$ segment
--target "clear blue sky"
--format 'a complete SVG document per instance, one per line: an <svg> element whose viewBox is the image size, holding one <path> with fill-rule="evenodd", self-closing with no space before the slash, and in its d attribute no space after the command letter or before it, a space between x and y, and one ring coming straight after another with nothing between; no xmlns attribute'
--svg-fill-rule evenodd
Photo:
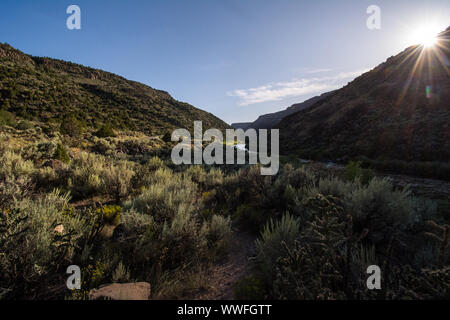
<svg viewBox="0 0 450 320"><path fill-rule="evenodd" d="M120 0L0 0L0 42L6 42L29 54L67 60L112 72L168 92L175 98L213 113L227 122L253 121L262 114L281 110L292 104L345 84L364 70L374 67L389 57L398 53L411 44L411 34L423 25L432 23L442 29L450 25L450 0L314 0ZM82 30L68 30L66 26L66 9L71 3L81 7ZM370 30L366 27L367 7L374 4L381 8L381 30Z"/></svg>

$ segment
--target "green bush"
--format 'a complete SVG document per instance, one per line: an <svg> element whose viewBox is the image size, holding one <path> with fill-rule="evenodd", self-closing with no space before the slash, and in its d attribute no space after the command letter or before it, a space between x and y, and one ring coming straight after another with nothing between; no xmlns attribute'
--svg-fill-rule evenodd
<svg viewBox="0 0 450 320"><path fill-rule="evenodd" d="M264 228L261 234L261 238L255 241L255 248L256 252L255 261L258 269L261 273L263 278L270 282L274 278L277 260L285 254L284 245L291 246L299 235L300 229L300 221L288 214L285 214L280 221L274 221L271 219Z"/></svg>
<svg viewBox="0 0 450 320"><path fill-rule="evenodd" d="M105 224L116 226L120 224L122 208L120 206L116 205L107 205L109 206L104 206L96 210L95 213L100 216L102 222Z"/></svg>
<svg viewBox="0 0 450 320"><path fill-rule="evenodd" d="M11 113L5 110L0 110L0 125L5 125L13 127L17 126L16 125L16 123L15 116Z"/></svg>
<svg viewBox="0 0 450 320"><path fill-rule="evenodd" d="M116 134L113 129L110 125L104 125L94 134L98 137L102 138L111 137L115 137L116 135Z"/></svg>
<svg viewBox="0 0 450 320"><path fill-rule="evenodd" d="M80 136L82 132L82 127L80 123L74 116L70 115L71 116L65 116L62 121L60 125L60 132L65 135L76 138Z"/></svg>
<svg viewBox="0 0 450 320"><path fill-rule="evenodd" d="M70 162L70 158L66 150L62 144L58 144L54 154L53 155L53 159L59 160L65 163L69 163Z"/></svg>
<svg viewBox="0 0 450 320"><path fill-rule="evenodd" d="M344 170L344 176L347 180L352 181L356 180L357 179L361 181L361 183L366 184L370 182L374 175L370 169L364 169L361 167L362 163L361 161L356 162L352 161L350 161L347 165Z"/></svg>

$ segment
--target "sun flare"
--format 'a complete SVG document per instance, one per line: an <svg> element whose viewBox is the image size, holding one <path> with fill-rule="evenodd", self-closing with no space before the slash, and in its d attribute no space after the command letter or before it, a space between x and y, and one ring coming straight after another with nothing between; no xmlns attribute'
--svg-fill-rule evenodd
<svg viewBox="0 0 450 320"><path fill-rule="evenodd" d="M429 26L424 26L420 27L414 31L411 35L411 43L417 45L422 45L425 47L430 47L436 44L437 40L437 36L439 32L440 29L431 25L427 25Z"/></svg>

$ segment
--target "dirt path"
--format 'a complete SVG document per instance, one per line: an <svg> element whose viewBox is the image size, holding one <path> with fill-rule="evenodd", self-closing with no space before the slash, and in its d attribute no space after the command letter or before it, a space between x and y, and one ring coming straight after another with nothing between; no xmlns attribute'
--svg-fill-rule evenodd
<svg viewBox="0 0 450 320"><path fill-rule="evenodd" d="M228 257L224 263L213 267L210 271L207 282L209 284L208 289L204 292L195 296L194 299L199 300L234 300L234 284L248 273L249 264L248 257L253 255L254 249L254 242L257 237L245 232L235 231L231 250Z"/></svg>

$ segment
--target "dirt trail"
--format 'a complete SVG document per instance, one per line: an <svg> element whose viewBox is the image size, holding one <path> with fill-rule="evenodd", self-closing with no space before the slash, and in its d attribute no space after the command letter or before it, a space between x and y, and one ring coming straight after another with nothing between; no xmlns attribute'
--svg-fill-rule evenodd
<svg viewBox="0 0 450 320"><path fill-rule="evenodd" d="M204 292L195 296L194 299L199 300L234 300L234 284L248 273L249 264L248 257L253 255L254 249L254 243L256 236L240 231L235 231L231 250L225 262L212 268L206 281L209 285L208 289Z"/></svg>

